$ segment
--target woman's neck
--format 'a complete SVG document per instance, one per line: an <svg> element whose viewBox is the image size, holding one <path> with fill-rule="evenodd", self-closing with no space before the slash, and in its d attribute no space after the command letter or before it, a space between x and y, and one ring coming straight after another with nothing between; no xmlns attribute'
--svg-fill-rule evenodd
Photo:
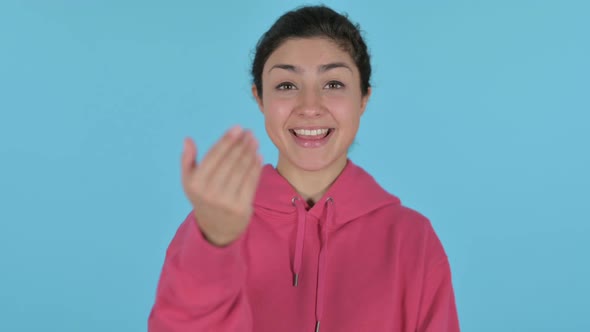
<svg viewBox="0 0 590 332"><path fill-rule="evenodd" d="M326 192L345 167L347 162L347 157L343 156L324 169L316 171L309 171L301 169L297 167L284 158L279 157L279 161L277 165L277 170L294 188L309 205L313 206Z"/></svg>

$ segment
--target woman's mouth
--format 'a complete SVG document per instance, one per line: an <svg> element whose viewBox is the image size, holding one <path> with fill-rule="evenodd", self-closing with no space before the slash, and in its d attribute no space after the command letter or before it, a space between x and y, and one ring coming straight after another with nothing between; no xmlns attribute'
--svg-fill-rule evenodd
<svg viewBox="0 0 590 332"><path fill-rule="evenodd" d="M316 129L291 129L289 130L291 134L297 144L305 148L315 148L320 147L324 145L328 142L336 128L318 128Z"/></svg>

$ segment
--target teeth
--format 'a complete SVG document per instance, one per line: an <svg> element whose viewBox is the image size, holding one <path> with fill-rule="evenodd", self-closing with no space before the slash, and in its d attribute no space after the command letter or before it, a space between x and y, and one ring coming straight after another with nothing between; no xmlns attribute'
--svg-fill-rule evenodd
<svg viewBox="0 0 590 332"><path fill-rule="evenodd" d="M327 134L328 133L328 129L309 130L303 129L298 129L293 131L299 136L322 136Z"/></svg>

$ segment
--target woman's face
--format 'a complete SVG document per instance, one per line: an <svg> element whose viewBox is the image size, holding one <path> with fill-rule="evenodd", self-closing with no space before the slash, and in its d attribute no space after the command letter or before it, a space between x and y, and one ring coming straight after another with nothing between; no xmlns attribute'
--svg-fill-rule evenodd
<svg viewBox="0 0 590 332"><path fill-rule="evenodd" d="M370 92L364 98L361 93L359 72L350 55L328 39L318 38L302 38L287 40L271 54L264 66L262 75L263 97L259 100L255 85L252 90L265 117L265 124L268 135L279 151L279 167L293 167L307 171L316 171L326 169L336 164L344 165L347 157L347 150L355 138Z"/></svg>

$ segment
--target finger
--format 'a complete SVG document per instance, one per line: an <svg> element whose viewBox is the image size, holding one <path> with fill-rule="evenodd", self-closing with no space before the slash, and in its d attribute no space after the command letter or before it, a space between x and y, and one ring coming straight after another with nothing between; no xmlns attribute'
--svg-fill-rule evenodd
<svg viewBox="0 0 590 332"><path fill-rule="evenodd" d="M229 178L236 167L239 167L239 161L243 154L247 152L249 146L253 138L249 131L245 131L239 142L233 146L227 153L215 171L215 174L210 176L208 187L217 192L223 192L225 193L233 191L232 189L227 187Z"/></svg>
<svg viewBox="0 0 590 332"><path fill-rule="evenodd" d="M226 132L226 134L211 148L200 163L199 166L199 177L200 181L208 181L214 172L220 165L223 158L234 145L240 142L239 138L243 135L243 130L239 126L235 126Z"/></svg>
<svg viewBox="0 0 590 332"><path fill-rule="evenodd" d="M244 181L240 187L236 201L240 204L252 204L258 185L260 176L262 172L263 164L263 160L261 155L257 154L254 162L250 168L247 174L244 178Z"/></svg>
<svg viewBox="0 0 590 332"><path fill-rule="evenodd" d="M196 145L191 138L187 137L184 141L183 149L181 159L181 173L183 180L187 179L192 172L196 169L196 164L197 150Z"/></svg>
<svg viewBox="0 0 590 332"><path fill-rule="evenodd" d="M230 173L227 177L225 185L227 186L228 190L231 190L231 196L237 196L243 183L245 178L248 174L249 170L253 165L256 162L257 154L258 143L253 136L239 158L233 166Z"/></svg>

